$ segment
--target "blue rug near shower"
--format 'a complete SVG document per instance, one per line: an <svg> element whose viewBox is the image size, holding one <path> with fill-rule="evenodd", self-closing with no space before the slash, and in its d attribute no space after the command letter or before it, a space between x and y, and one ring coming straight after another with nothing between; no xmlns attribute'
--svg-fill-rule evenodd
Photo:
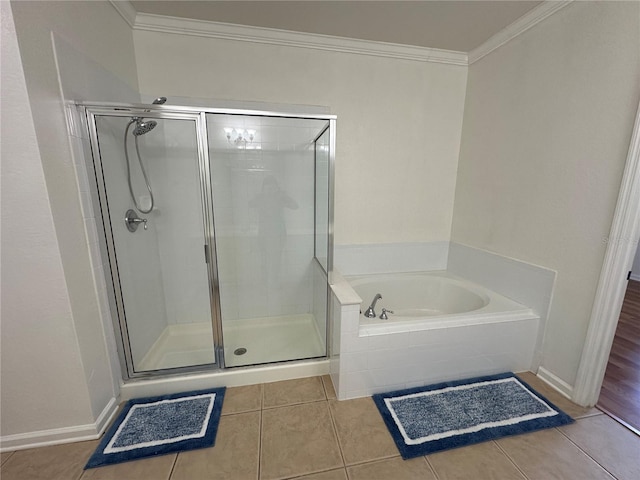
<svg viewBox="0 0 640 480"><path fill-rule="evenodd" d="M373 399L403 458L406 459L512 435L569 424L575 421L512 373L504 373L496 375L444 383L374 395Z"/></svg>
<svg viewBox="0 0 640 480"><path fill-rule="evenodd" d="M121 413L107 432L86 465L85 469L183 451L214 446L226 387L211 389L154 397L135 399L128 401Z"/></svg>

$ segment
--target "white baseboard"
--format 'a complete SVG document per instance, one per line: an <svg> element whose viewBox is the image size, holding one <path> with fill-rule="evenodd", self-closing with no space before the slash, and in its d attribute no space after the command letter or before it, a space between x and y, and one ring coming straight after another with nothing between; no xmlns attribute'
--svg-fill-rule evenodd
<svg viewBox="0 0 640 480"><path fill-rule="evenodd" d="M116 398L112 398L93 424L89 424L23 433L11 435L7 435L0 437L0 452L14 451L47 446L98 439L102 434L117 411L118 405Z"/></svg>
<svg viewBox="0 0 640 480"><path fill-rule="evenodd" d="M557 391L564 396L570 400L572 400L573 392L573 387L543 367L539 367L537 373L537 377L539 378Z"/></svg>
<svg viewBox="0 0 640 480"><path fill-rule="evenodd" d="M110 424L113 419L118 411L119 404L116 398L112 397L101 413L98 417L95 423L97 432L99 436L105 431Z"/></svg>
<svg viewBox="0 0 640 480"><path fill-rule="evenodd" d="M640 281L640 274L636 274L632 273L631 274L629 278L632 280L636 281Z"/></svg>

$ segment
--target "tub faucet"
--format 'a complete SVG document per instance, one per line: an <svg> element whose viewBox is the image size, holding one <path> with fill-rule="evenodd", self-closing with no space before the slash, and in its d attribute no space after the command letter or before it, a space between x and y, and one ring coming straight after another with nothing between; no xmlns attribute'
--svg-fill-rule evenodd
<svg viewBox="0 0 640 480"><path fill-rule="evenodd" d="M368 318L375 318L376 316L374 309L377 301L382 298L381 294L377 293L374 298L371 304L366 311L365 310L364 316Z"/></svg>

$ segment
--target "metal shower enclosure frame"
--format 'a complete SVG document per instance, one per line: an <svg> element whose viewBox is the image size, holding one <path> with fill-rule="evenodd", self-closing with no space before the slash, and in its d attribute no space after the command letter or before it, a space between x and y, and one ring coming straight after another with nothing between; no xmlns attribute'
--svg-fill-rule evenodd
<svg viewBox="0 0 640 480"><path fill-rule="evenodd" d="M102 222L105 234L99 237L102 254L109 258L102 258L109 267L109 272L105 271L108 298L114 330L119 337L116 341L123 381L170 375L179 375L225 368L224 356L216 239L213 207L215 200L212 187L206 114L222 114L238 116L251 116L327 120L327 127L321 131L329 130L328 212L327 239L328 247L326 272L328 285L333 284L334 216L335 146L336 116L327 114L304 114L269 111L222 108L209 108L155 104L125 104L101 102L83 102L75 104L86 121L91 147L91 157L84 160L93 162L99 203L94 205L94 212L100 212L100 218L95 219ZM135 372L134 366L116 258L115 244L111 230L111 223L102 166L96 119L101 116L120 117L139 117L147 119L164 119L193 121L195 126L205 242L209 291L215 360L215 364L172 368L155 371ZM327 321L326 335L327 355L329 348L330 321Z"/></svg>

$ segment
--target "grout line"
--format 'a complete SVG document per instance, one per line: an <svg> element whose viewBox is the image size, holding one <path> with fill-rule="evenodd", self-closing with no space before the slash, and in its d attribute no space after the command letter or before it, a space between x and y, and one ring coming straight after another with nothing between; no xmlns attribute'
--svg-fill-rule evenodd
<svg viewBox="0 0 640 480"><path fill-rule="evenodd" d="M433 473L434 477L436 480L440 480L440 478L435 469L428 459L426 454L423 457L429 468L432 473Z"/></svg>
<svg viewBox="0 0 640 480"><path fill-rule="evenodd" d="M262 448L262 444L263 422L263 411L261 410L259 411L260 419L259 425L260 424L258 440L258 457L257 480L261 479Z"/></svg>
<svg viewBox="0 0 640 480"><path fill-rule="evenodd" d="M598 411L591 413L591 411L585 412L582 414L577 415L571 417L575 420L586 418L590 418L607 414L603 411L599 411L599 406L596 410Z"/></svg>
<svg viewBox="0 0 640 480"><path fill-rule="evenodd" d="M265 384L263 383L264 384L260 384L260 406L260 410L263 410L264 404L264 400Z"/></svg>
<svg viewBox="0 0 640 480"><path fill-rule="evenodd" d="M259 408L255 408L257 409L238 411L236 412L226 413L223 415L221 415L221 419L223 417L228 417L245 414L248 413L259 412L262 410Z"/></svg>
<svg viewBox="0 0 640 480"><path fill-rule="evenodd" d="M4 460L0 465L0 466L5 464L13 455L16 452L14 451L10 451L12 452L8 452L8 454Z"/></svg>
<svg viewBox="0 0 640 480"><path fill-rule="evenodd" d="M396 458L401 458L401 457L400 453L389 456L379 457L377 458L368 460L360 461L350 464L346 465L345 463L345 468L358 466L379 462Z"/></svg>
<svg viewBox="0 0 640 480"><path fill-rule="evenodd" d="M326 400L327 406L329 413L329 415L333 429L336 440L339 450L343 465L346 472L346 462L344 456L343 449L338 432L337 423L335 419L330 405L329 400Z"/></svg>
<svg viewBox="0 0 640 480"><path fill-rule="evenodd" d="M180 454L180 452L176 454L176 455L173 463L168 477L167 476L167 480L171 480L171 478L175 469L177 462L178 457Z"/></svg>
<svg viewBox="0 0 640 480"><path fill-rule="evenodd" d="M325 398L327 401L329 400L327 392L327 389L324 380L322 376L321 376L319 377L318 377L322 386L324 392Z"/></svg>
<svg viewBox="0 0 640 480"><path fill-rule="evenodd" d="M297 403L293 403L273 406L265 407L262 408L263 412L265 410L271 410L279 408L290 407L295 406L306 405L314 403L326 402L329 400L325 399L315 399L317 400L302 401Z"/></svg>
<svg viewBox="0 0 640 480"><path fill-rule="evenodd" d="M525 479L529 479L529 478L525 473L517 464L515 461L506 451L496 440L492 440L492 442L506 457L518 471Z"/></svg>
<svg viewBox="0 0 640 480"><path fill-rule="evenodd" d="M336 471L341 470L345 470L346 473L346 467L342 466L344 467L330 468L316 471L302 474L303 475L297 474L290 476L283 477L279 480L293 480L302 478L306 478L309 476L313 476L324 473Z"/></svg>
<svg viewBox="0 0 640 480"><path fill-rule="evenodd" d="M76 480L82 480L83 476L84 478L84 472L85 474L86 470L82 470L79 477L78 476Z"/></svg>
<svg viewBox="0 0 640 480"><path fill-rule="evenodd" d="M346 465L345 464L344 471L345 469L345 473L347 480L352 480L351 478L351 474L350 476L349 471Z"/></svg>
<svg viewBox="0 0 640 480"><path fill-rule="evenodd" d="M604 466L594 458L574 441L570 437L557 427L554 428L562 435L581 452L599 466L613 478L618 478Z"/></svg>

